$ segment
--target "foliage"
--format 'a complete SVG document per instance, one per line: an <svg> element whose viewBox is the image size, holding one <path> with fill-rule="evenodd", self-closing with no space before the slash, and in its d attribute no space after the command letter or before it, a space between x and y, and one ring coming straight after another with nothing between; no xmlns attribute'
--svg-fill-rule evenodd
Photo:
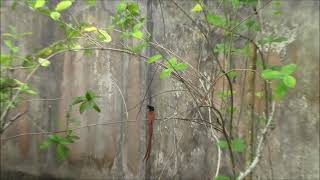
<svg viewBox="0 0 320 180"><path fill-rule="evenodd" d="M105 45L112 45L117 39L112 36L120 37L120 49L113 49L117 51L145 58L145 65L162 67L159 76L164 81L173 76L187 89L193 100L191 104L198 104L194 108L199 110L200 117L211 113L210 119L216 119L219 126L217 131L223 136L217 143L217 147L230 152L230 160L233 161L233 152L240 156L250 146L245 139L240 138L232 128L233 114L238 111L233 98L237 91L233 87L235 79L242 73L232 67L235 62L234 55L239 56L244 59L255 57L258 63L248 69L241 69L250 72L254 72L254 76L260 76L266 85L264 90L251 92L253 97L264 98L267 102L283 98L291 88L296 87L297 81L293 75L297 69L297 65L293 64L270 66L263 57L262 47L288 41L287 38L276 34L266 35L262 32L260 23L252 14L244 19L237 16L238 12L242 8L246 10L253 8L257 15L257 0L222 0L224 13L220 13L201 1L195 1L191 9L185 11L185 15L197 26L209 51L208 59L214 58L220 67L217 77L210 77L190 65L187 61L171 51L164 48L153 39L145 27L146 19L137 2L131 1L122 1L116 5L115 12L111 18L112 24L105 27L96 25L91 22L77 22L77 19L67 21L67 11L75 4L75 0L60 0L49 6L48 0L25 0L25 5L38 13L43 14L63 30L65 37L39 49L24 54L18 45L20 40L33 33L27 32L18 32L14 27L10 26L8 32L1 33L3 48L0 61L1 66L0 89L1 107L5 107L0 110L1 116L1 134L4 126L9 123L5 119L9 110L18 106L22 97L38 94L29 81L38 68L45 68L51 65L51 57L69 51L83 51L88 55L94 50L113 50ZM50 132L48 136L40 145L40 149L46 149L53 145L56 149L56 155L59 160L65 159L70 153L69 145L75 142L79 137L75 135L74 130L67 127L64 131ZM93 90L89 90L82 96L74 97L66 116L68 119L72 119L71 112L73 107L78 107L80 115L89 110L101 111L96 101L98 97ZM25 69L27 74L26 79L20 79L11 71L19 72ZM281 1L274 1L275 14L281 14ZM157 52L148 57L140 54L149 47ZM221 77L229 83L223 83L223 88L215 88L215 83ZM259 34L261 38L257 40L243 36L249 32L254 35ZM223 36L215 42L209 35L214 32ZM89 6L96 6L97 0L85 0L84 3ZM220 108L215 106L213 100L217 97L222 102ZM225 176L215 176L214 180L227 180L232 178ZM257 120L266 123L266 118L259 113ZM199 107L208 107L208 113L202 113ZM202 118L202 122L212 128L212 124ZM239 38L244 42L241 46L237 45ZM252 51L251 44L256 46L258 50ZM269 90L272 90L274 97L269 97ZM194 79L202 79L193 84ZM235 168L232 167L234 176L236 175ZM230 128L225 127L230 123ZM223 61L216 57L220 56ZM129 41L134 43L123 43ZM198 84L204 86L199 88ZM267 85L271 83L271 88ZM266 109L270 108L266 105Z"/></svg>
<svg viewBox="0 0 320 180"><path fill-rule="evenodd" d="M47 149L50 145L54 145L56 148L56 153L57 157L59 160L63 160L69 155L70 151L70 149L66 146L73 143L80 138L78 136L74 134L73 130L68 130L66 136L61 136L58 134L53 134L49 135L47 139L41 143L40 148L41 149Z"/></svg>

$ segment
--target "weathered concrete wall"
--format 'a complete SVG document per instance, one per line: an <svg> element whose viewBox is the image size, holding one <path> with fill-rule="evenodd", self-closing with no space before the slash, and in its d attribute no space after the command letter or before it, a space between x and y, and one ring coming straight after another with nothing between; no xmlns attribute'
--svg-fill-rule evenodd
<svg viewBox="0 0 320 180"><path fill-rule="evenodd" d="M72 97L81 95L88 89L92 89L104 97L98 102L102 110L102 113L88 112L79 117L82 125L107 123L116 121L139 120L132 122L95 126L77 131L81 139L71 146L72 154L66 161L61 162L56 160L53 148L47 151L39 150L38 145L45 138L41 136L24 136L2 144L1 155L2 168L27 172L33 174L49 174L61 177L92 179L144 179L146 171L153 178L161 177L165 179L208 179L214 175L216 166L216 149L206 129L202 126L170 119L155 123L155 128L150 173L146 168L143 159L145 148L145 137L144 106L139 114L139 106L135 107L145 95L150 77L157 68L150 68L138 58L113 52L96 51L92 57L84 56L82 52L71 52L55 57L49 67L40 70L32 80L39 91L37 99L52 98L62 98L57 100L47 101L35 100L25 102L22 108L29 108L28 116L18 122L6 132L5 137L27 132L39 132L40 127L47 132L64 128L66 124L65 114ZM283 1L283 14L279 16L272 15L272 6L263 11L263 20L266 30L271 29L278 34L289 37L289 43L271 49L269 59L273 62L279 62L281 55L283 63L296 63L299 67L296 75L298 85L281 104L276 114L276 128L270 136L264 158L256 174L263 179L319 179L319 173L319 5L318 1L306 0L302 1ZM205 67L205 62L198 64L199 57L205 57L205 48L199 34L190 21L169 1L152 1L147 7L147 0L138 1L153 24L153 34L155 39L184 58L195 67ZM26 52L33 49L40 48L62 37L62 33L52 20L18 5L15 11L10 10L7 6L1 7L1 32L7 31L9 25L15 25L19 31L30 31L34 34L18 45ZM97 1L97 6L89 8L80 1L68 11L80 19L101 26L110 25L110 17L118 0ZM189 97L183 93L172 92L157 96L152 100L156 106L158 118L173 117L175 111L184 113L192 104L183 103ZM151 88L151 93L156 94L167 90L182 89L181 84L161 81L156 73ZM193 1L181 1L180 5L187 9L191 9ZM226 174L230 171L223 162L221 171ZM127 107L129 109L128 120L125 113ZM123 105L122 95L123 95L127 106ZM228 156L224 153L223 160ZM164 17L163 25L162 12Z"/></svg>

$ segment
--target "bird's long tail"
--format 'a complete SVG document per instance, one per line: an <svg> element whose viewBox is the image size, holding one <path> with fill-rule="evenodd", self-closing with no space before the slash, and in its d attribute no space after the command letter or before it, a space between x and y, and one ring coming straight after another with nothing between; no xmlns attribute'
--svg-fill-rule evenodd
<svg viewBox="0 0 320 180"><path fill-rule="evenodd" d="M145 162L146 160L147 162L150 157L152 147L152 143L153 129L153 124L155 117L154 111L148 111L147 115L148 123L148 137L146 138L148 138L147 142L148 140L147 146L147 150L145 155L144 158Z"/></svg>

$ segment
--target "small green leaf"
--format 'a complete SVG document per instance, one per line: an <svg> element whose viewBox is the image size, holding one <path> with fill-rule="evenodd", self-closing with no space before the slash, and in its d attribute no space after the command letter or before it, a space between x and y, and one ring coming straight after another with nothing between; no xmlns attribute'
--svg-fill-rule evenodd
<svg viewBox="0 0 320 180"><path fill-rule="evenodd" d="M231 1L233 8L233 9L237 9L239 7L240 1L238 0L233 0Z"/></svg>
<svg viewBox="0 0 320 180"><path fill-rule="evenodd" d="M126 10L127 6L127 3L125 2L120 2L116 7L117 12L122 12L122 11Z"/></svg>
<svg viewBox="0 0 320 180"><path fill-rule="evenodd" d="M167 77L170 76L170 75L173 71L174 70L170 68L168 69L164 69L160 74L160 78L162 79Z"/></svg>
<svg viewBox="0 0 320 180"><path fill-rule="evenodd" d="M145 23L138 23L134 25L133 29L134 33L135 31L139 31L144 24Z"/></svg>
<svg viewBox="0 0 320 180"><path fill-rule="evenodd" d="M231 78L233 78L237 76L239 74L235 71L231 71L228 73L226 74Z"/></svg>
<svg viewBox="0 0 320 180"><path fill-rule="evenodd" d="M36 0L35 5L34 3L34 7L35 9L40 8L44 6L46 2L45 0Z"/></svg>
<svg viewBox="0 0 320 180"><path fill-rule="evenodd" d="M56 6L55 11L62 11L69 8L72 4L72 1L68 0L66 0L59 2Z"/></svg>
<svg viewBox="0 0 320 180"><path fill-rule="evenodd" d="M288 92L288 88L284 83L283 81L279 81L276 85L274 89L273 90L273 91L275 98L279 98L280 99L284 97L287 93Z"/></svg>
<svg viewBox="0 0 320 180"><path fill-rule="evenodd" d="M94 32L98 30L95 26L90 26L83 29L85 30L83 31L88 32Z"/></svg>
<svg viewBox="0 0 320 180"><path fill-rule="evenodd" d="M243 140L244 139L238 138L236 138L232 140L231 143L232 150L234 150L236 152L243 152L245 149L245 144Z"/></svg>
<svg viewBox="0 0 320 180"><path fill-rule="evenodd" d="M13 53L17 53L18 51L18 47L13 44L12 40L4 40L4 43Z"/></svg>
<svg viewBox="0 0 320 180"><path fill-rule="evenodd" d="M214 177L213 180L230 180L230 177L226 176L219 175L219 176Z"/></svg>
<svg viewBox="0 0 320 180"><path fill-rule="evenodd" d="M174 66L174 68L175 70L179 70L180 71L184 70L188 68L188 64L184 63L180 63Z"/></svg>
<svg viewBox="0 0 320 180"><path fill-rule="evenodd" d="M150 63L156 62L157 61L163 57L159 54L149 57L147 61L145 62L149 64Z"/></svg>
<svg viewBox="0 0 320 180"><path fill-rule="evenodd" d="M148 43L144 42L140 43L138 45L131 47L130 46L130 50L131 50L136 53L137 53L141 52L144 48L148 46Z"/></svg>
<svg viewBox="0 0 320 180"><path fill-rule="evenodd" d="M82 96L78 96L80 97L75 97L73 100L72 105L75 105L83 102L86 101L86 98Z"/></svg>
<svg viewBox="0 0 320 180"><path fill-rule="evenodd" d="M50 65L51 63L49 60L41 58L38 58L38 62L39 62L41 66L46 67Z"/></svg>
<svg viewBox="0 0 320 180"><path fill-rule="evenodd" d="M138 15L139 13L139 5L135 2L130 2L128 3L127 4L127 8L130 12L132 15Z"/></svg>
<svg viewBox="0 0 320 180"><path fill-rule="evenodd" d="M246 28L252 29L259 32L260 30L261 32L261 29L257 22L254 20L250 20L252 19L249 20L244 24L248 27Z"/></svg>
<svg viewBox="0 0 320 180"><path fill-rule="evenodd" d="M228 144L226 140L219 140L217 143L217 144L221 149L228 148Z"/></svg>
<svg viewBox="0 0 320 180"><path fill-rule="evenodd" d="M40 144L40 149L47 149L53 142L48 139L47 139Z"/></svg>
<svg viewBox="0 0 320 180"><path fill-rule="evenodd" d="M85 95L87 100L89 101L93 100L96 96L96 93L94 91L90 90L88 90Z"/></svg>
<svg viewBox="0 0 320 180"><path fill-rule="evenodd" d="M60 18L61 14L58 12L55 11L50 13L50 17L54 20L58 20Z"/></svg>
<svg viewBox="0 0 320 180"><path fill-rule="evenodd" d="M66 159L65 158L70 152L69 148L64 145L60 144L58 144L56 150L57 158L60 160Z"/></svg>
<svg viewBox="0 0 320 180"><path fill-rule="evenodd" d="M177 59L175 57L171 57L173 58L168 59L166 63L168 66L172 68L173 66L174 68L177 63Z"/></svg>
<svg viewBox="0 0 320 180"><path fill-rule="evenodd" d="M263 92L259 91L260 92L256 92L255 94L256 95L254 96L261 97L265 94Z"/></svg>
<svg viewBox="0 0 320 180"><path fill-rule="evenodd" d="M207 18L208 22L216 26L225 26L227 21L226 20L223 16L216 15L210 14L208 14Z"/></svg>
<svg viewBox="0 0 320 180"><path fill-rule="evenodd" d="M80 110L80 114L81 114L87 109L90 107L91 107L89 102L84 102L80 105L79 112Z"/></svg>
<svg viewBox="0 0 320 180"><path fill-rule="evenodd" d="M143 32L139 31L136 31L132 33L132 36L136 38L141 39L143 36L144 35Z"/></svg>
<svg viewBox="0 0 320 180"><path fill-rule="evenodd" d="M198 12L202 11L202 7L199 3L195 5L191 10L191 12Z"/></svg>
<svg viewBox="0 0 320 180"><path fill-rule="evenodd" d="M112 41L112 40L111 36L105 31L100 29L98 31L100 35L99 38L103 41L108 43Z"/></svg>
<svg viewBox="0 0 320 180"><path fill-rule="evenodd" d="M295 64L289 64L281 67L281 72L287 75L289 75L296 71L297 67L297 65Z"/></svg>
<svg viewBox="0 0 320 180"><path fill-rule="evenodd" d="M99 112L100 114L101 110L96 103L94 103L93 108L94 109L98 112Z"/></svg>
<svg viewBox="0 0 320 180"><path fill-rule="evenodd" d="M284 84L288 87L290 88L294 88L296 84L296 80L293 76L287 75L289 76L285 76L283 79Z"/></svg>
<svg viewBox="0 0 320 180"><path fill-rule="evenodd" d="M274 79L278 79L283 78L283 74L281 72L270 69L265 69L267 70L262 71L261 75L263 79L270 80Z"/></svg>
<svg viewBox="0 0 320 180"><path fill-rule="evenodd" d="M225 47L224 43L220 43L216 45L213 51L215 52L213 53L222 53L224 51Z"/></svg>
<svg viewBox="0 0 320 180"><path fill-rule="evenodd" d="M8 54L1 54L0 63L0 67L10 66L12 62L12 56Z"/></svg>

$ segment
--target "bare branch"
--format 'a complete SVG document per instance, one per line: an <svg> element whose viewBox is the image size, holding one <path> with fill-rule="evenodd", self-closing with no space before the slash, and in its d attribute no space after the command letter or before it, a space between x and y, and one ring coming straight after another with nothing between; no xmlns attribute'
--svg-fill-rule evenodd
<svg viewBox="0 0 320 180"><path fill-rule="evenodd" d="M264 145L264 142L268 131L272 122L274 114L275 108L275 102L273 102L272 105L272 109L271 113L269 117L266 125L262 131L261 134L258 139L258 144L256 152L256 155L254 159L247 169L243 172L240 172L240 174L237 180L241 180L243 179L253 171L256 166L259 162L260 159L262 155L261 153L263 149Z"/></svg>

